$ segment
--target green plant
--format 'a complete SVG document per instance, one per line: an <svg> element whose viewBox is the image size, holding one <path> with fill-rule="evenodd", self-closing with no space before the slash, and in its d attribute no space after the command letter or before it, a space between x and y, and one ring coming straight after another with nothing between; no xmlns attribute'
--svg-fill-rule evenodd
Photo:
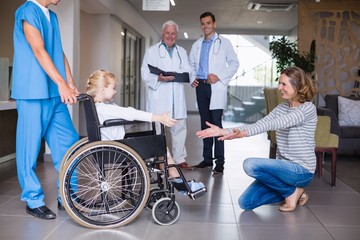
<svg viewBox="0 0 360 240"><path fill-rule="evenodd" d="M276 59L276 64L277 72L280 73L284 69L289 66L296 66L302 68L305 72L309 73L313 73L314 69L315 57L315 40L311 44L310 52L298 52L297 42L290 42L284 35L282 37L278 39L274 38L269 45L269 49L272 53L272 57Z"/></svg>

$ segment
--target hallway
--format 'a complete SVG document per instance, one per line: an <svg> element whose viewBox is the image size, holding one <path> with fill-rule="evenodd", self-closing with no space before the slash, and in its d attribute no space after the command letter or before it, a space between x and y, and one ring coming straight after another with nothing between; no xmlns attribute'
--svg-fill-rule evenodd
<svg viewBox="0 0 360 240"><path fill-rule="evenodd" d="M95 230L82 227L72 220L65 211L57 211L56 192L55 186L57 174L50 163L46 162L38 165L38 175L41 179L48 207L57 213L57 219L48 221L37 219L25 213L25 205L19 198L20 190L15 173L13 161L0 165L0 223L1 239L8 240L61 240L65 239L108 240L112 239L141 240L178 240L182 239L193 240L278 240L282 239L301 240L352 240L359 239L360 231L360 194L338 179L336 187L332 188L330 184L330 176L326 170L322 178L316 178L306 190L309 194L310 198L307 206L299 207L292 213L286 213L278 211L279 205L269 205L260 207L252 211L242 211L237 204L238 197L253 180L244 174L242 167L242 161L248 157L268 157L269 143L264 133L250 138L227 141L225 146L226 150L226 161L224 174L212 175L210 168L184 171L185 176L189 179L195 179L204 183L208 190L205 196L194 201L187 197L177 194L176 199L180 207L180 216L177 222L170 226L160 226L153 221L150 210L144 209L138 218L127 226L115 229L101 230ZM201 155L202 141L195 136L195 132L200 126L198 114L188 114L187 162L193 166L202 160ZM235 123L225 122L223 127L229 127Z"/></svg>

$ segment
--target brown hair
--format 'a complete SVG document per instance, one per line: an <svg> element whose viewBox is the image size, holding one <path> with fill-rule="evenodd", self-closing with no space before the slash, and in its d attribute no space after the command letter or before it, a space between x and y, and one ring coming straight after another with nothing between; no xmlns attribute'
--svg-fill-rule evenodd
<svg viewBox="0 0 360 240"><path fill-rule="evenodd" d="M112 73L108 71L104 70L98 70L94 72L93 72L88 79L86 91L90 96L95 97L98 91L101 87L105 87L110 86L108 85L114 81L117 82L116 76Z"/></svg>
<svg viewBox="0 0 360 240"><path fill-rule="evenodd" d="M200 20L203 18L210 16L213 22L215 22L215 15L213 13L209 12L204 12L204 13L200 15Z"/></svg>
<svg viewBox="0 0 360 240"><path fill-rule="evenodd" d="M294 87L295 91L296 91L297 99L300 103L304 103L306 101L312 101L315 96L316 92L316 87L310 75L311 74L306 74L301 68L293 66L294 67L289 67L281 71L281 74L285 74L289 79L290 84Z"/></svg>

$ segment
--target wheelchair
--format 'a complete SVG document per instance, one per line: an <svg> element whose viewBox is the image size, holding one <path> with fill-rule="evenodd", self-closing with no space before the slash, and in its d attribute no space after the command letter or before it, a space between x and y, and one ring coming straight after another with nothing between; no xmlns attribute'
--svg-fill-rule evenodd
<svg viewBox="0 0 360 240"><path fill-rule="evenodd" d="M189 197L194 200L206 194L206 186L193 192L189 185L180 169L176 164L167 164L167 151L164 126L160 126L160 133L157 133L155 123L151 123L150 129L135 131L126 134L124 139L113 141L102 141L100 132L102 128L118 126L131 126L137 130L142 122L138 121L127 121L120 119L109 119L100 125L93 98L86 94L80 94L77 99L84 107L86 122L87 137L81 139L72 146L63 157L60 170L60 194L64 208L73 220L84 227L93 228L113 228L127 225L137 218L144 208L151 210L154 221L161 225L170 225L177 221L180 215L180 208L175 199L174 188L186 192ZM176 168L183 182L179 184L169 180L168 171L172 167Z"/></svg>

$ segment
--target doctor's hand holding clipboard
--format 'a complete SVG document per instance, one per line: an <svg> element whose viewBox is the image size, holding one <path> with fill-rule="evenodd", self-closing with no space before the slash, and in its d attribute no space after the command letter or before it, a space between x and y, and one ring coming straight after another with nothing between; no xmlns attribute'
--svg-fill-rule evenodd
<svg viewBox="0 0 360 240"><path fill-rule="evenodd" d="M182 73L172 72L167 72L160 69L149 64L148 65L150 72L159 76L158 79L159 81L178 82L190 82L189 75L190 74L186 72Z"/></svg>

